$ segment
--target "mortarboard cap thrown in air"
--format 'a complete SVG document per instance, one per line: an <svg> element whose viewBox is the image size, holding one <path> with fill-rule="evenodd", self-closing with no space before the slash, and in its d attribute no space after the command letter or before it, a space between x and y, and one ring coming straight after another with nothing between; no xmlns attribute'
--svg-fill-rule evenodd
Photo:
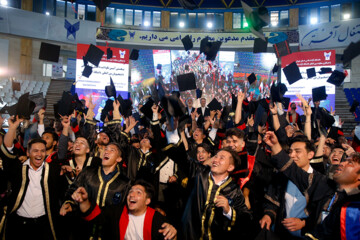
<svg viewBox="0 0 360 240"><path fill-rule="evenodd" d="M139 50L137 49L132 49L132 51L131 51L129 59L132 60L136 61L137 59L138 61L139 55Z"/></svg>
<svg viewBox="0 0 360 240"><path fill-rule="evenodd" d="M185 37L180 40L182 41L185 51L187 51L193 48L193 43L189 35L186 35Z"/></svg>
<svg viewBox="0 0 360 240"><path fill-rule="evenodd" d="M322 87L313 88L312 90L312 94L313 102L322 101L320 100L325 100L327 97L326 91L326 87L324 86L320 86Z"/></svg>
<svg viewBox="0 0 360 240"><path fill-rule="evenodd" d="M184 91L196 89L196 83L195 74L193 72L189 73L180 75L177 76L177 80L179 88L179 91Z"/></svg>
<svg viewBox="0 0 360 240"><path fill-rule="evenodd" d="M295 60L294 62L290 64L284 68L283 69L285 75L290 85L301 79L302 79L302 77L299 68L296 63Z"/></svg>

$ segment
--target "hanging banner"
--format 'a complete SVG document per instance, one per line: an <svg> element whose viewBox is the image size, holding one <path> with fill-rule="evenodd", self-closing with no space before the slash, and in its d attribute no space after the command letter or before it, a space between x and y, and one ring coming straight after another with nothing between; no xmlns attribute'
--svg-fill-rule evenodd
<svg viewBox="0 0 360 240"><path fill-rule="evenodd" d="M327 23L312 25L299 25L299 43L301 51L302 50L331 48L346 47L352 42L356 42L360 40L360 19L354 19L352 20L344 21Z"/></svg>
<svg viewBox="0 0 360 240"><path fill-rule="evenodd" d="M150 31L128 30L105 28L102 27L97 29L96 38L97 41L105 41L122 42L126 44L160 46L162 47L167 46L175 46L182 47L183 45L181 39L188 35L190 36L195 47L199 47L200 43L203 38L208 37L210 41L221 41L222 43L221 48L227 48L252 47L256 36L251 33L240 33L236 32L224 33L197 33L175 32L160 32ZM290 43L298 43L298 35L297 31L286 31ZM276 41L283 33L271 32L265 32L264 35L269 38L269 42L272 40Z"/></svg>

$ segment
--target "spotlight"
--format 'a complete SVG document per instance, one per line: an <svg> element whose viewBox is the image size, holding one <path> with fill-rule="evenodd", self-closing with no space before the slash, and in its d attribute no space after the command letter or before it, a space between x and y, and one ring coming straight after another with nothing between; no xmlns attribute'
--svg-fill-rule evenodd
<svg viewBox="0 0 360 240"><path fill-rule="evenodd" d="M248 23L246 21L243 23L243 27L246 27L244 28L248 27Z"/></svg>
<svg viewBox="0 0 360 240"><path fill-rule="evenodd" d="M212 22L208 22L207 24L207 28L212 28L213 27L213 23Z"/></svg>
<svg viewBox="0 0 360 240"><path fill-rule="evenodd" d="M317 24L318 22L318 21L317 17L313 17L310 19L310 23L313 24Z"/></svg>
<svg viewBox="0 0 360 240"><path fill-rule="evenodd" d="M118 24L122 24L122 19L120 18L116 18L116 23Z"/></svg>
<svg viewBox="0 0 360 240"><path fill-rule="evenodd" d="M6 6L8 5L8 1L6 0L1 0L0 3L1 5Z"/></svg>
<svg viewBox="0 0 360 240"><path fill-rule="evenodd" d="M179 27L183 28L185 25L186 24L182 21L179 23Z"/></svg>
<svg viewBox="0 0 360 240"><path fill-rule="evenodd" d="M150 27L150 22L148 21L144 21L144 26L148 27L149 25Z"/></svg>
<svg viewBox="0 0 360 240"><path fill-rule="evenodd" d="M51 14L47 11L45 14L48 16Z"/></svg>
<svg viewBox="0 0 360 240"><path fill-rule="evenodd" d="M274 28L275 27L278 25L278 22L271 22L271 24Z"/></svg>
<svg viewBox="0 0 360 240"><path fill-rule="evenodd" d="M349 13L345 13L343 16L343 19L346 20L350 19L351 15Z"/></svg>

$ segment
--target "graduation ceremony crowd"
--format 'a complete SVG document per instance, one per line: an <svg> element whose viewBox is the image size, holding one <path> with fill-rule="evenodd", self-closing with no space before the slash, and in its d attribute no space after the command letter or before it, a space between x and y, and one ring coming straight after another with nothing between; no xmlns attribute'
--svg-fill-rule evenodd
<svg viewBox="0 0 360 240"><path fill-rule="evenodd" d="M133 106L131 100L122 100L112 85L105 88L109 99L102 113L103 126L98 128L99 122L94 119L96 103L91 96L86 104L65 91L57 105L53 122L45 121L45 108L32 115L35 105L25 98L20 98L14 114L10 114L7 131L1 130L0 146L1 170L0 231L4 239L184 239L360 239L359 217L360 185L360 132L356 129L351 140L346 139L341 128L333 126L334 120L333 113L319 106L320 102L297 96L300 101L291 103L289 112L280 100L274 97L281 84L273 87L271 97L251 102L242 91L232 96L232 106L223 106L215 99L208 103L198 93L198 99L182 99L179 92L166 93L161 96L156 93L138 106ZM195 100L200 102L200 108L192 107ZM301 108L304 113L301 117L297 111Z"/></svg>

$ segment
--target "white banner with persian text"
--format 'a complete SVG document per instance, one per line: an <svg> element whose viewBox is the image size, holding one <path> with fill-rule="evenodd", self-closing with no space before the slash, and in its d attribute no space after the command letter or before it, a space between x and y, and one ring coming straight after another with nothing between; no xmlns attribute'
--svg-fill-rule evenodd
<svg viewBox="0 0 360 240"><path fill-rule="evenodd" d="M328 49L340 47L346 47L352 42L356 42L360 40L360 19L352 19L354 20L343 21L312 25L303 25L299 26L299 45L301 50L322 49Z"/></svg>

